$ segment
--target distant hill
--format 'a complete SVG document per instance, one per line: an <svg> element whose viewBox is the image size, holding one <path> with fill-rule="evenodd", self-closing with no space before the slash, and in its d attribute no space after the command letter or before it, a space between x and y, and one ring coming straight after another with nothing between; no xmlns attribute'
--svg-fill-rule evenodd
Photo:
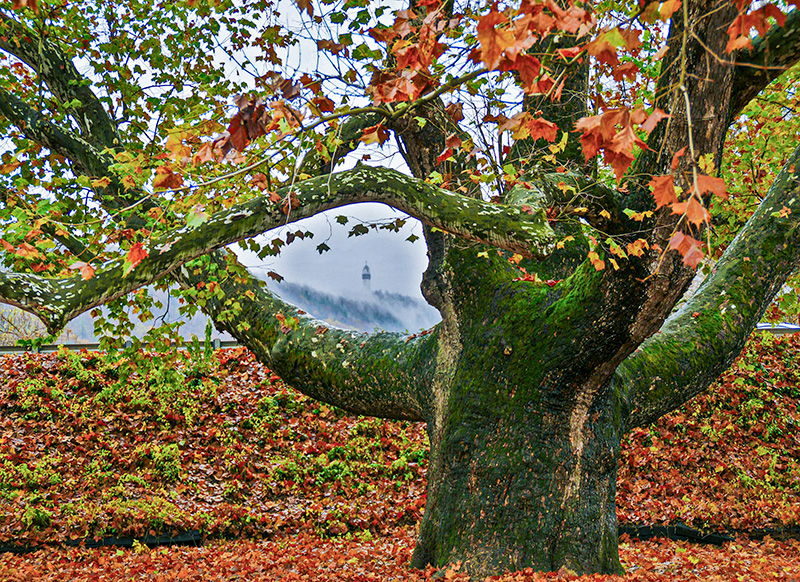
<svg viewBox="0 0 800 582"><path fill-rule="evenodd" d="M410 331L415 332L435 325L440 319L438 312L424 301L404 295L382 291L357 293L350 297L331 294L308 286L286 282L276 283L271 281L267 283L271 290L285 301L332 325L363 331L373 331L377 328L387 331L396 332Z"/></svg>
<svg viewBox="0 0 800 582"><path fill-rule="evenodd" d="M377 329L394 332L415 332L435 325L440 319L438 312L422 300L404 295L382 291L356 294L350 298L324 292L313 288L284 281L280 283L269 281L270 290L278 295L285 301L307 312L316 318L339 327L371 332ZM5 334L4 316L12 319L13 327L23 327L34 335L44 334L44 328L35 318L11 306L0 306L0 345L13 345L15 341L13 334ZM93 320L87 312L71 321L56 343L87 343L95 341ZM166 293L157 290L156 296L165 306L157 315L159 320L163 319L167 322L180 321L182 317L178 312L178 304L174 297L169 301ZM204 315L199 314L186 321L181 327L182 336L188 338L194 335L203 339L207 319ZM153 320L142 322L136 321L134 335L141 338L153 325ZM214 330L212 338L233 339L228 335Z"/></svg>

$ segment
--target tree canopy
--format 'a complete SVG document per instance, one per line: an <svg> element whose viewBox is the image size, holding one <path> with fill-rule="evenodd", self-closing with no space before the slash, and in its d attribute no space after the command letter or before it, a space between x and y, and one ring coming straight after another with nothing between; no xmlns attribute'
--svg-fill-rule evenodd
<svg viewBox="0 0 800 582"><path fill-rule="evenodd" d="M0 191L4 272L0 273L0 300L34 313L54 332L79 313L109 304L110 318L97 313L98 331L124 338L130 312L149 315L153 302L136 289L152 283L180 288L186 311L200 308L300 391L358 414L427 421L431 447L429 492L414 564L460 561L475 575L525 567L618 572L613 483L621 433L656 419L706 388L731 362L800 261L795 62L800 54L800 10L781 4L698 0L633 3L626 5L548 0L503 4L428 0L390 7L366 0L274 2L16 2L0 9L0 127L4 137ZM261 246L251 237L329 209L365 200L387 204L423 221L430 262L421 289L443 322L421 335L359 334L324 325L280 301L222 248L236 241L266 256L308 233L298 230ZM709 273L699 289L678 306L699 267ZM783 307L790 310L797 294L786 293Z"/></svg>

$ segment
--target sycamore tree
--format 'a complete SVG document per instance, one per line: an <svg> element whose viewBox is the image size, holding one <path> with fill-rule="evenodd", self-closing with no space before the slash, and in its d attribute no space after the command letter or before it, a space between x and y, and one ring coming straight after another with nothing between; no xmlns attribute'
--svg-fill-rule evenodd
<svg viewBox="0 0 800 582"><path fill-rule="evenodd" d="M180 290L185 310L201 309L301 392L358 414L426 422L431 446L427 498L413 565L459 562L475 576L525 568L619 573L615 485L621 438L630 428L652 422L702 391L727 367L800 262L800 151L797 147L796 61L800 55L800 19L793 3L699 0L628 3L525 0L499 3L416 0L391 6L367 0L215 1L16 0L0 7L0 126L2 135L0 300L36 314L54 334L81 311L96 310L98 331L121 338L130 331L130 313L150 314L155 306L139 288L149 284ZM359 333L328 327L278 300L223 247L237 241L265 257L308 232L286 226L326 210L364 201L385 203L423 221L429 260L421 291L443 320L421 334ZM684 297L699 267L708 275L693 295ZM253 237L280 227L283 235L259 244Z"/></svg>

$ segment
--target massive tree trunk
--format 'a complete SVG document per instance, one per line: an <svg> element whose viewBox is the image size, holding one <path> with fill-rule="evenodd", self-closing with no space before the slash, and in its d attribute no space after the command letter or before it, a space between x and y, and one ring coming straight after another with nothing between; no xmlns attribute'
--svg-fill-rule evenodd
<svg viewBox="0 0 800 582"><path fill-rule="evenodd" d="M469 573L480 576L530 567L553 571L564 565L578 572L619 573L615 503L616 470L623 417L619 403L607 385L583 392L587 379L586 371L569 367L569 355L559 356L563 341L555 326L536 324L543 311L563 311L565 320L572 297L559 297L557 290L543 294L526 282L505 281L488 287L472 280L462 285L461 292L472 297L459 317L458 338L446 343L462 346L454 361L439 364L447 369L449 381L446 393L437 404L436 417L427 422L431 443L426 510L412 564L421 567L430 563L440 565L460 561ZM563 339L569 342L578 339L567 330ZM575 275L574 285L581 285L581 275ZM469 260L479 261L473 248ZM531 349L535 337L539 345Z"/></svg>

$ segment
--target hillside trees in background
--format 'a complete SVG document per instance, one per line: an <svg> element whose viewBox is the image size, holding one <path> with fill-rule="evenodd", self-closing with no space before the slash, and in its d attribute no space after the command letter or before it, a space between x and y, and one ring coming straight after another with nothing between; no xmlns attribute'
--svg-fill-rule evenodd
<svg viewBox="0 0 800 582"><path fill-rule="evenodd" d="M0 124L4 137L2 192L3 261L16 272L0 274L0 298L39 316L52 332L83 311L109 303L115 318L100 319L98 329L124 337L129 313L151 315L152 305L144 292L128 293L152 281L180 287L186 304L202 310L292 385L310 396L359 414L426 421L431 446L427 501L413 560L415 566L459 561L474 576L527 568L619 573L615 503L616 471L622 434L662 416L702 391L727 367L800 260L800 150L796 150L796 78L790 70L800 54L800 10L772 4L702 0L633 3L627 6L531 0L506 5L415 0L397 11L368 1L300 2L289 17L271 3L17 2L0 10L0 41L5 67L0 78ZM430 260L421 285L424 296L443 316L440 324L420 335L348 332L322 325L275 298L222 247L237 240L266 257L307 232L289 229L262 247L250 237L342 205L367 201L385 203L422 220ZM700 288L677 308L699 265L710 271Z"/></svg>

